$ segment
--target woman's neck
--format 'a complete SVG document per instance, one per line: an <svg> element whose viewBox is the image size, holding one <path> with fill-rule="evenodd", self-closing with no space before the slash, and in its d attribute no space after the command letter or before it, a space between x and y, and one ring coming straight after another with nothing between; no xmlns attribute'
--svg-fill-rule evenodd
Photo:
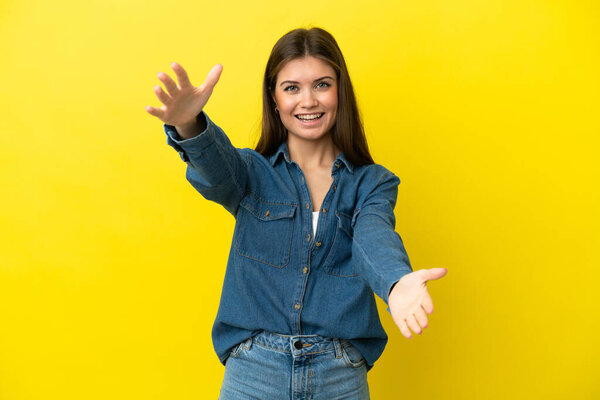
<svg viewBox="0 0 600 400"><path fill-rule="evenodd" d="M333 163L340 151L334 144L330 135L325 135L321 138L317 140L309 140L301 139L292 135L288 135L287 144L291 160L297 163L303 171L325 168L330 169Z"/></svg>

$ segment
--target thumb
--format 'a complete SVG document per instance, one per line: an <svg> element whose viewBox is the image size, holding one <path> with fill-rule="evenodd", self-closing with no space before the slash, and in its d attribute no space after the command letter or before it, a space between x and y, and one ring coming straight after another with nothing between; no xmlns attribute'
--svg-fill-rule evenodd
<svg viewBox="0 0 600 400"><path fill-rule="evenodd" d="M444 268L432 268L430 269L423 270L422 276L425 281L432 280L436 280L446 275L448 269Z"/></svg>
<svg viewBox="0 0 600 400"><path fill-rule="evenodd" d="M216 64L209 72L207 75L205 82L202 85L210 90L215 86L218 81L220 76L223 69L223 68L222 64Z"/></svg>

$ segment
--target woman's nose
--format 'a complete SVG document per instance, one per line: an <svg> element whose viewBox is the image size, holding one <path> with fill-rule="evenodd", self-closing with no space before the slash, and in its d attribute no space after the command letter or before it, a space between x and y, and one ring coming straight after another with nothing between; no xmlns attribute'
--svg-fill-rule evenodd
<svg viewBox="0 0 600 400"><path fill-rule="evenodd" d="M301 105L304 107L308 108L317 105L317 99L315 95L312 91L312 90L309 89L304 91L303 92L301 100Z"/></svg>

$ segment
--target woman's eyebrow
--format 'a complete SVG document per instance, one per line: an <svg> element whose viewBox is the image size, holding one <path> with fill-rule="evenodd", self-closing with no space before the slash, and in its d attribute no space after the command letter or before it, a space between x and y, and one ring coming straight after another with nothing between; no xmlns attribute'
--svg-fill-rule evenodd
<svg viewBox="0 0 600 400"><path fill-rule="evenodd" d="M314 80L314 82L316 82L325 79L329 79L333 80L334 79L330 76L324 76ZM287 80L280 83L280 86L287 83L297 84L300 82L295 81Z"/></svg>

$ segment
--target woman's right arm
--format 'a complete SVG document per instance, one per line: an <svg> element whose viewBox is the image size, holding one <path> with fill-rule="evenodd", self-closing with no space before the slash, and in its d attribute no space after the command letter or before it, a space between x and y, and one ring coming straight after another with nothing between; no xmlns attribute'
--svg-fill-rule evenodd
<svg viewBox="0 0 600 400"><path fill-rule="evenodd" d="M198 87L192 86L184 69L178 63L173 63L172 67L178 78L179 86L166 74L159 72L158 77L164 83L168 93L164 92L160 86L155 86L155 93L164 106L160 108L147 106L145 110L163 121L168 144L177 150L187 165L186 178L205 198L223 205L235 217L241 199L245 193L247 181L247 166L241 150L234 147L222 130L209 119L203 109L209 98L222 70L221 64L215 65L209 73L205 82Z"/></svg>

